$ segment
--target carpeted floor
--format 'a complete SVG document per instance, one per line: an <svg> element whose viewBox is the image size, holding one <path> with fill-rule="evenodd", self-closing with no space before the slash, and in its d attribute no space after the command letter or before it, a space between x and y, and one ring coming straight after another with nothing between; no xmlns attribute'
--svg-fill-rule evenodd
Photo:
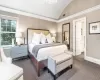
<svg viewBox="0 0 100 80"><path fill-rule="evenodd" d="M100 66L89 62L78 58L74 58L74 65L72 69L70 69L60 76L57 80L100 80ZM24 75L23 73L24 77L24 80L53 80L52 76L50 75L51 74L46 71L47 70L43 71L40 72L42 72L40 77L37 77L37 75L34 67L29 59L23 59L25 60L20 60L13 62L14 64L23 68L24 70Z"/></svg>

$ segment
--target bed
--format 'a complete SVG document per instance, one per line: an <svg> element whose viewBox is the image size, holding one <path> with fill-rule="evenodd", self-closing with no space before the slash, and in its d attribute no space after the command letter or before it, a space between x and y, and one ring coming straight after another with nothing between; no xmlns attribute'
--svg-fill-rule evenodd
<svg viewBox="0 0 100 80"><path fill-rule="evenodd" d="M63 44L60 43L56 44L58 43L46 44L42 44L36 45L32 43L31 44L32 36L34 35L31 35L35 32L36 33L40 33L38 34L43 33L46 37L46 35L50 34L49 30L40 29L36 29L28 28L27 31L27 40L28 50L29 56L33 64L34 64L37 71L37 75L40 76L40 69L44 69L42 68L47 67L47 62L48 56L54 56L62 53L67 50L67 46Z"/></svg>

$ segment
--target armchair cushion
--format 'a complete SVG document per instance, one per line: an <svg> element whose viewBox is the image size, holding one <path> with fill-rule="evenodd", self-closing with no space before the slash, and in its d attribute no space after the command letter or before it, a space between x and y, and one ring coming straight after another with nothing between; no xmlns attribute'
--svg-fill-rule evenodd
<svg viewBox="0 0 100 80"><path fill-rule="evenodd" d="M56 64L58 65L65 61L66 61L72 58L72 55L66 54L67 53L63 53L59 55L54 57L54 60L56 60Z"/></svg>
<svg viewBox="0 0 100 80"><path fill-rule="evenodd" d="M66 54L73 55L73 52L66 50L64 51Z"/></svg>

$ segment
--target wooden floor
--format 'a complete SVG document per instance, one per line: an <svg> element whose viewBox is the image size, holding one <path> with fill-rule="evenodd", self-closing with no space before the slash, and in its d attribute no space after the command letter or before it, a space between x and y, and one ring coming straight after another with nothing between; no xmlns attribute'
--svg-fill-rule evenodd
<svg viewBox="0 0 100 80"><path fill-rule="evenodd" d="M80 57L76 58L78 57L74 58L74 64L73 69L71 69L67 71L56 80L100 80L100 66L89 62L84 60L84 59L79 58L81 59L78 58ZM24 80L53 80L52 75L51 77L50 73L47 72L47 70L43 71L41 71L41 75L42 76L38 77L37 76L35 69L30 60L31 59L25 59L21 60L13 62L14 64L23 68L24 70Z"/></svg>

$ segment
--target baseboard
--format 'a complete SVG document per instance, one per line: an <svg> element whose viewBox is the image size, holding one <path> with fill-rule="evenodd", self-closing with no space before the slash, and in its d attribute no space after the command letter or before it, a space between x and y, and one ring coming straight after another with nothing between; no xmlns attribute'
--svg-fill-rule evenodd
<svg viewBox="0 0 100 80"><path fill-rule="evenodd" d="M96 64L100 65L100 60L92 57L85 56L85 60L92 62Z"/></svg>

